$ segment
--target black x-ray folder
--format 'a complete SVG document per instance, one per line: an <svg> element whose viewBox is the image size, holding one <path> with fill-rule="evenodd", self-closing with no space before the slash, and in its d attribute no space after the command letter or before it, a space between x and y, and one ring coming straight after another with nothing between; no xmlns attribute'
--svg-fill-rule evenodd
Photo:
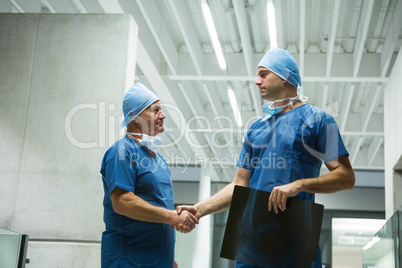
<svg viewBox="0 0 402 268"><path fill-rule="evenodd" d="M271 267L278 268L283 267L300 268L310 268L311 263L315 261L317 255L324 207L322 205L295 198L288 198L285 211L281 211L277 214L272 210L268 212L268 200L271 193L239 186L235 186L220 255L221 257L261 267Z"/></svg>

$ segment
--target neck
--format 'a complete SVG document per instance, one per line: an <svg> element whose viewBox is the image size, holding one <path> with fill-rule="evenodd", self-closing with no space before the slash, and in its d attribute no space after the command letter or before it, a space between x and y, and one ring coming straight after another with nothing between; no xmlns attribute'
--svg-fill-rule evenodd
<svg viewBox="0 0 402 268"><path fill-rule="evenodd" d="M299 100L298 101L294 103L292 107L288 106L284 107L283 108L280 114L286 113L287 112L304 104L306 103L304 102L303 102Z"/></svg>
<svg viewBox="0 0 402 268"><path fill-rule="evenodd" d="M157 135L153 135L146 133L145 133L137 129L127 129L128 134L129 133L134 133L131 135L133 135L137 138L142 139L143 135L151 136L155 136Z"/></svg>
<svg viewBox="0 0 402 268"><path fill-rule="evenodd" d="M276 102L275 102L274 106L276 107L285 105L289 103L289 98L293 98L297 96L297 92L296 88L288 83L285 83L283 87L279 90L275 93L277 93L275 97L274 97L269 101L274 101L286 99L284 101Z"/></svg>
<svg viewBox="0 0 402 268"><path fill-rule="evenodd" d="M149 136L154 137L157 135L161 133L156 130L152 128L150 128L146 125L145 124L144 128L138 124L135 124L133 121L133 123L128 125L126 131L132 133L136 133L135 136L137 138L142 139L143 134Z"/></svg>
<svg viewBox="0 0 402 268"><path fill-rule="evenodd" d="M286 105L290 103L290 98L294 98L292 97L285 97L275 100L274 105L274 107L277 107Z"/></svg>
<svg viewBox="0 0 402 268"><path fill-rule="evenodd" d="M134 126L128 126L127 128L127 132L130 133L137 133L133 135L135 136L133 137L140 139L142 139L142 136L143 132L138 128ZM132 135L127 135L131 138L133 138Z"/></svg>

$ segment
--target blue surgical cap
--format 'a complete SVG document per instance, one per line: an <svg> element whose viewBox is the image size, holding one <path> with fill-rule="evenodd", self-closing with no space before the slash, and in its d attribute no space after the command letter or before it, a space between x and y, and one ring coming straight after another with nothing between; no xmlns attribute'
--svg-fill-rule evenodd
<svg viewBox="0 0 402 268"><path fill-rule="evenodd" d="M157 96L141 83L136 83L128 90L124 97L123 103L123 107L122 107L124 115L124 119L120 125L120 129L124 128L147 108L153 103L159 99Z"/></svg>
<svg viewBox="0 0 402 268"><path fill-rule="evenodd" d="M257 68L261 66L266 68L291 84L297 88L301 85L301 81L299 72L298 67L295 61L291 55L287 50L277 48L273 48L266 52L266 53L258 65Z"/></svg>

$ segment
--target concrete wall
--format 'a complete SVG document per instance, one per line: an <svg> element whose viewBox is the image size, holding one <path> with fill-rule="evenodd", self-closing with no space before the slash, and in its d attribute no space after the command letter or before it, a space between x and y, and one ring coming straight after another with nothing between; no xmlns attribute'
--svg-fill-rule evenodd
<svg viewBox="0 0 402 268"><path fill-rule="evenodd" d="M386 218L389 219L393 214L402 204L402 182L400 174L393 169L401 165L402 147L402 106L400 102L402 99L402 75L402 50L400 50L395 63L384 92L384 133L385 169L386 208Z"/></svg>
<svg viewBox="0 0 402 268"><path fill-rule="evenodd" d="M124 91L134 80L137 27L130 15L54 15L32 14L0 14L0 130L0 177L0 227L29 235L31 240L27 256L32 259L29 267L99 267L100 259L99 244L86 243L90 241L99 241L104 227L102 216L103 189L99 172L101 160L110 140L115 139Z"/></svg>

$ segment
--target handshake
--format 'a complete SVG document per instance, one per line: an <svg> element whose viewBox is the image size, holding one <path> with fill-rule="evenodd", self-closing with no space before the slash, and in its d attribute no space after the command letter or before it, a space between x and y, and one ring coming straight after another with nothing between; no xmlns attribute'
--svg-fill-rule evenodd
<svg viewBox="0 0 402 268"><path fill-rule="evenodd" d="M174 210L174 215L172 223L172 228L173 228L182 233L188 233L192 231L196 226L199 222L201 215L194 206L189 206L184 205L180 206L177 206L175 212Z"/></svg>

